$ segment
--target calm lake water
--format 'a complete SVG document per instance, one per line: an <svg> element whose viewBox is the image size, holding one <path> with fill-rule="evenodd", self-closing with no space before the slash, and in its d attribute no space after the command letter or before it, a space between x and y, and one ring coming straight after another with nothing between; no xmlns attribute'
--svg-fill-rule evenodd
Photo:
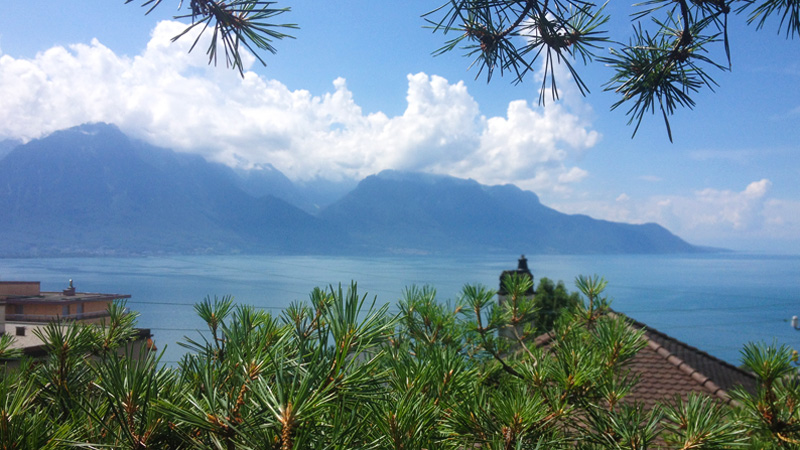
<svg viewBox="0 0 800 450"><path fill-rule="evenodd" d="M237 302L270 309L277 313L295 300L306 300L313 287L357 281L359 292L376 296L379 303L396 303L405 286L430 284L436 287L440 300L455 299L464 284L479 283L496 289L501 271L516 268L518 255L496 256L453 257L421 256L385 257L249 256L188 256L129 258L0 259L0 280L42 281L42 290L62 290L71 278L79 291L131 294L129 307L140 312L139 326L152 329L157 346L166 350L163 361L175 362L184 351L176 343L186 336L196 337L196 330L204 327L193 311L193 304L207 296L233 295ZM528 263L537 280L542 277L565 281L570 290L574 290L574 279L578 274L604 276L609 282L606 293L613 300L612 307L644 323L727 361L738 365L741 346L750 341L780 342L800 349L800 332L791 328L790 318L800 313L800 257L738 254L668 256L661 255L587 256L528 255Z"/></svg>

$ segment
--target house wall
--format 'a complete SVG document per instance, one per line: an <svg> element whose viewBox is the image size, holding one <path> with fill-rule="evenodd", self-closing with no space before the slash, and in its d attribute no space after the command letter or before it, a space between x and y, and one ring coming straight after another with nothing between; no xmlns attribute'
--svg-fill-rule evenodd
<svg viewBox="0 0 800 450"><path fill-rule="evenodd" d="M111 302L109 301L99 301L97 302L83 302L84 308L84 314L99 312L102 312L107 310ZM73 314L77 313L77 311L72 311ZM73 309L77 308L73 306Z"/></svg>
<svg viewBox="0 0 800 450"><path fill-rule="evenodd" d="M78 314L78 304L83 304L83 314L99 313L106 311L111 301L93 301L87 302L69 301L65 301L54 303L34 302L29 302L5 305L5 314L8 315L18 314L18 306L22 306L22 314L32 316L65 316L64 306L68 306L68 315L73 315Z"/></svg>
<svg viewBox="0 0 800 450"><path fill-rule="evenodd" d="M62 315L62 304L55 304L35 303L31 302L22 304L22 314L29 315ZM17 314L17 304L9 304L6 308L6 314Z"/></svg>
<svg viewBox="0 0 800 450"><path fill-rule="evenodd" d="M10 296L36 296L40 295L40 282L2 281L4 282L0 282L0 299L4 299Z"/></svg>

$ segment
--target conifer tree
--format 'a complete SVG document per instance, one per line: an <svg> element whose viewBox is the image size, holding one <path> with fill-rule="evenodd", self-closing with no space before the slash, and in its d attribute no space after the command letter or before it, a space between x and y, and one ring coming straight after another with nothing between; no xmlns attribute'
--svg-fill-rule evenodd
<svg viewBox="0 0 800 450"><path fill-rule="evenodd" d="M525 299L496 304L494 290L467 284L456 302L441 302L431 287L407 288L395 315L388 306L358 293L357 286L313 290L308 301L295 303L278 315L233 303L231 297L207 298L195 307L208 329L182 342L188 352L174 368L160 363L157 353L125 350L136 322L120 305L112 307L112 318L103 326L54 322L40 332L49 353L43 361L21 361L17 369L6 368L0 380L0 448L239 449L572 449L649 449L797 448L800 437L800 391L791 352L786 346L752 345L743 350L744 362L760 381L757 394L737 390L733 407L700 395L674 399L650 409L627 398L638 380L629 367L634 356L644 347L643 330L635 330L622 315L610 313L602 277L578 277L579 300L557 318L545 344L530 339L531 326L514 321L536 309ZM508 293L527 288L523 279L508 283ZM498 332L511 324L523 331L510 334Z"/></svg>

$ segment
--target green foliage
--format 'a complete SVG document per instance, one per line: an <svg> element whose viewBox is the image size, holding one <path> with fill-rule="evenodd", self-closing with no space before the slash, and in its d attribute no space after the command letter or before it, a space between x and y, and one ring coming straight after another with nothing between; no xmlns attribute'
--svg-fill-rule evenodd
<svg viewBox="0 0 800 450"><path fill-rule="evenodd" d="M588 299L588 307L584 308L586 324L590 325L608 309L608 302L606 298L601 296L607 286L607 281L603 278L599 277L595 275L591 277L581 275L576 278L575 283L580 292Z"/></svg>
<svg viewBox="0 0 800 450"><path fill-rule="evenodd" d="M744 428L729 418L731 411L708 397L692 394L685 400L676 397L674 403L667 405L664 411L667 421L665 425L667 442L672 444L677 448L725 449L743 447L745 443Z"/></svg>
<svg viewBox="0 0 800 450"><path fill-rule="evenodd" d="M39 390L38 395L47 402L55 407L60 417L66 419L79 407L92 379L91 367L84 362L95 346L95 334L91 328L82 324L57 320L48 324L45 327L32 331L44 344L47 355L41 365L44 370L36 370L33 375Z"/></svg>
<svg viewBox="0 0 800 450"><path fill-rule="evenodd" d="M562 281L555 283L551 280L545 277L540 279L536 289L534 298L535 312L533 313L532 324L535 327L534 334L539 335L552 330L561 315L578 306L581 302L578 292L569 293Z"/></svg>
<svg viewBox="0 0 800 450"><path fill-rule="evenodd" d="M456 317L448 304L439 303L436 298L436 290L429 286L419 287L413 286L404 290L402 299L398 303L401 313L401 319L407 333L406 337L416 342L431 345L436 344L451 345L459 339L459 330L456 326Z"/></svg>
<svg viewBox="0 0 800 450"><path fill-rule="evenodd" d="M587 409L587 417L584 421L584 435L582 439L582 445L586 448L631 450L653 448L657 447L655 442L659 432L659 424L662 418L661 411L657 408L647 412L641 405L623 404L616 408L607 410L591 407Z"/></svg>
<svg viewBox="0 0 800 450"><path fill-rule="evenodd" d="M540 56L545 58L541 102L545 101L544 93L549 83L552 97L558 98L558 92L553 74L554 64L565 64L582 94L589 91L573 65L573 60L580 57L584 63L592 60L595 52L608 40L605 31L599 30L609 19L603 8L580 0L526 1L492 1L454 0L425 15L435 31L458 34L434 54L443 54L459 47L464 49L468 57L474 58L473 65L478 65L478 77L485 69L487 81L491 80L495 69L499 69L501 74L511 72L516 82L522 82ZM440 20L431 19L437 15L441 15Z"/></svg>
<svg viewBox="0 0 800 450"><path fill-rule="evenodd" d="M516 340L523 341L539 334L536 329L525 326L533 323L537 310L536 299L527 294L532 291L532 278L519 274L513 273L503 279L503 287L506 293L505 300L499 306L499 317L495 320L506 324L500 329L508 332ZM491 297L495 297L493 292L488 291Z"/></svg>
<svg viewBox="0 0 800 450"><path fill-rule="evenodd" d="M752 396L742 390L733 391L733 396L741 405L736 412L737 419L746 425L747 433L764 448L798 448L800 444L800 381L796 368L792 366L792 350L784 345L748 344L743 350L743 364L757 376L759 383L756 395Z"/></svg>
<svg viewBox="0 0 800 450"><path fill-rule="evenodd" d="M735 409L704 396L690 396L648 409L627 397L638 381L629 368L633 357L644 347L643 330L634 330L625 318L611 312L603 296L606 281L596 276L576 279L582 298L545 279L540 282L541 298L529 298L530 279L512 279L504 286L508 295L503 305L496 304L494 291L481 286L465 286L455 306L437 300L435 289L411 287L404 292L398 315L359 294L356 286L312 290L307 303L296 302L278 316L247 306L235 305L230 297L205 299L195 307L208 329L182 343L189 350L176 367L163 366L154 352L137 353L128 345L136 320L120 305L113 306L110 319L102 326L52 322L40 332L50 354L43 360L6 370L0 384L0 448L218 449L512 449L642 449L663 447L687 449L758 448L796 448L800 431L800 386L788 347L756 345L744 349L745 363L761 380L757 395L735 391ZM536 327L526 321L537 320L545 307L559 312L548 333L532 340Z"/></svg>
<svg viewBox="0 0 800 450"><path fill-rule="evenodd" d="M619 94L623 97L611 106L612 111L623 105L632 104L626 112L630 117L628 124L635 124L634 137L645 115L659 111L663 118L670 142L673 134L668 120L678 107L694 108L695 102L690 95L705 87L712 90L717 84L706 71L705 66L726 71L727 67L716 63L706 55L706 49L713 43L720 41L719 33L709 36L702 35L700 29L692 29L687 35L692 36L687 43L678 45L674 41L676 35L680 36L683 33L680 22L671 14L664 23L658 23L659 29L654 35L638 26L628 45L620 50L610 49L610 56L598 60L615 69L615 73L606 84L606 88Z"/></svg>
<svg viewBox="0 0 800 450"><path fill-rule="evenodd" d="M605 88L620 94L621 99L612 106L612 110L628 104L629 124L635 124L634 136L646 114L659 112L663 118L671 142L672 136L669 120L679 106L692 108L695 103L691 95L703 88L713 89L716 83L706 69L729 70L731 57L728 30L728 15L749 12L747 22L762 28L770 17L780 17L778 31L785 30L787 37L800 33L800 3L792 0L698 0L648 0L634 5L639 10L633 14L633 37L619 50L610 47L608 55L597 57L597 51L615 42L600 28L607 24L606 6L580 0L511 1L481 0L452 0L427 15L435 31L458 34L435 53L442 54L460 47L475 59L479 76L484 70L489 81L495 70L512 73L516 82L521 82L540 57L544 58L543 81L539 102L544 104L548 84L551 98L559 97L552 69L555 63L566 65L581 94L589 91L574 65L579 58L585 64L594 59L612 68L615 72ZM709 55L716 45L722 45L727 60L724 64L714 61Z"/></svg>
<svg viewBox="0 0 800 450"><path fill-rule="evenodd" d="M0 359L16 358L20 356L20 352L12 347L14 339L11 335L5 334L0 334Z"/></svg>
<svg viewBox="0 0 800 450"><path fill-rule="evenodd" d="M3 400L0 412L0 448L7 449L52 449L65 448L63 441L72 437L68 426L54 423L36 390L34 380L25 376L24 370L5 374L0 381L0 396Z"/></svg>
<svg viewBox="0 0 800 450"><path fill-rule="evenodd" d="M164 417L158 410L156 405L160 401L164 401L176 393L175 386L175 373L164 367L158 367L158 357L153 353L134 354L131 349L127 349L124 354L111 353L90 366L95 377L91 383L94 393L88 398L89 402L81 405L85 412L95 431L107 437L105 443L116 448L141 449L157 447L166 448L177 443Z"/></svg>
<svg viewBox="0 0 800 450"><path fill-rule="evenodd" d="M293 37L278 30L298 28L293 24L276 24L271 22L274 18L288 12L291 8L274 8L275 1L244 0L188 0L187 5L190 12L176 16L175 19L191 19L191 24L182 32L173 38L173 42L197 28L199 31L190 51L197 45L202 35L208 31L211 35L210 44L206 51L210 63L216 64L219 57L219 48L221 46L225 65L236 70L243 76L243 66L240 45L251 52L262 64L267 65L256 49L275 53L276 49L272 45L272 41ZM140 0L142 6L147 8L147 14L161 4L162 0ZM177 9L183 8L183 0L181 0ZM125 0L125 3L138 2L135 0Z"/></svg>

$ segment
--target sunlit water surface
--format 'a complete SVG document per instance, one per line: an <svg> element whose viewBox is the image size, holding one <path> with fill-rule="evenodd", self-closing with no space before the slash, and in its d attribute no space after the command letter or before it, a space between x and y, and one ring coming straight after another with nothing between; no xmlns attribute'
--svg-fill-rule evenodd
<svg viewBox="0 0 800 450"><path fill-rule="evenodd" d="M202 326L191 305L207 296L233 295L236 301L267 309L277 314L294 300L306 300L312 288L358 282L358 290L381 303L396 304L405 286L430 284L435 287L442 301L456 298L464 284L476 282L496 289L501 271L516 268L518 255L502 256L439 257L423 256L383 257L253 256L191 256L128 258L0 259L0 280L42 281L42 290L62 290L72 278L78 291L130 294L129 307L140 312L139 326L152 329L157 346L165 351L163 362L176 362L185 349L175 344L185 336L195 337ZM718 254L689 256L639 255L544 256L528 255L529 265L537 280L542 276L564 281L572 291L577 274L604 276L609 282L606 293L613 300L612 307L644 323L734 364L738 364L741 347L749 341L779 342L800 349L800 332L791 328L789 321L793 315L800 315L800 256Z"/></svg>

